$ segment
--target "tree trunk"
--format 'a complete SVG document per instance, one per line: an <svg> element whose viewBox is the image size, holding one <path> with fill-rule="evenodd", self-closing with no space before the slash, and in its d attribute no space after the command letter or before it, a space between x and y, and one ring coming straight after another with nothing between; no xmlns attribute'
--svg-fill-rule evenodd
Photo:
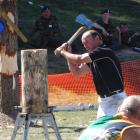
<svg viewBox="0 0 140 140"><path fill-rule="evenodd" d="M21 53L21 58L22 76L22 109L23 109L22 111L26 113L46 113L48 108L48 91L47 87L48 83L47 74L48 76L47 63L47 49L38 49L34 50L22 50Z"/></svg>
<svg viewBox="0 0 140 140"><path fill-rule="evenodd" d="M2 16L2 13L6 14L9 19L16 25L17 25L16 6L16 0L1 0L0 3L0 14L1 12L0 23L1 27L0 28L0 112L9 115L10 113L10 115L14 113L14 107L15 105L19 105L19 99L18 81L18 76L17 69L18 71L17 62L17 52L16 54L17 48L17 36L14 30L10 24L6 21L4 16Z"/></svg>

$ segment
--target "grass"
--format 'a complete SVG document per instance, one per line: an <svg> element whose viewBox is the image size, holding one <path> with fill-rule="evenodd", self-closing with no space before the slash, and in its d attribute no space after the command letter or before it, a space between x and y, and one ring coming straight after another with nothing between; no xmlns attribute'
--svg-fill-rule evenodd
<svg viewBox="0 0 140 140"><path fill-rule="evenodd" d="M28 36L29 32L29 30L32 26L33 23L40 14L40 7L37 5L44 5L46 4L50 6L53 13L57 16L64 35L65 40L66 39L80 26L79 24L75 22L75 18L78 14L82 13L93 20L93 21L99 18L100 18L100 10L106 7L110 9L112 12L112 22L116 25L121 21L125 21L130 25L130 29L136 30L140 30L139 25L140 25L140 21L139 17L140 13L139 7L140 9L140 0L122 0L124 1L118 0L97 0L99 1L91 0L73 0L69 1L63 0L41 0L35 1L37 0L30 0L34 3L33 5L29 5L27 0L20 0L18 1L17 2L18 8L19 22L19 26L25 35Z"/></svg>
<svg viewBox="0 0 140 140"><path fill-rule="evenodd" d="M54 113L57 124L57 125L59 129L60 134L63 140L74 140L78 139L78 138L82 132L88 125L88 124L96 118L96 111L87 110L85 111L76 111L66 112L68 111L62 112L56 112ZM44 131L42 127L30 127L28 135L28 140L44 140ZM10 140L11 136L12 130L11 128L2 128L4 129L0 129L0 140ZM23 139L23 128L19 129L16 138L16 140L20 140ZM53 130L50 127L49 132L50 140L56 140L56 138Z"/></svg>
<svg viewBox="0 0 140 140"><path fill-rule="evenodd" d="M28 0L18 0L17 3L19 25L19 27L24 34L29 40L30 38L29 34L30 32L33 24L40 14L40 9L39 5L46 5L50 6L51 10L57 17L58 18L61 29L63 36L63 40L66 41L70 38L73 33L81 26L80 24L75 22L75 19L77 15L82 13L86 15L86 16L94 21L100 18L100 13L101 9L105 8L109 8L112 12L112 19L111 19L115 27L116 26L117 26L120 21L124 21L128 23L129 27L130 30L139 31L140 31L140 17L139 19L140 12L139 7L140 9L140 0L122 0L124 1L118 0L69 0L71 1L63 0L29 0L33 2L33 5L28 4ZM53 52L50 52L48 56L49 57L48 68L48 73L50 74L57 73L61 73L68 72L66 61L62 58L57 59L53 54ZM120 54L119 57L121 61L126 61L134 59L137 59L139 54L135 53L136 54L133 58L132 56L128 54L129 55ZM76 45L77 51L78 49L80 53L85 52L85 51L81 45L81 43L80 36L76 41ZM19 45L21 45L19 47L23 48L23 49L27 47L26 44L25 44L20 41ZM20 59L19 61L19 71L20 69ZM51 62L53 61L54 63Z"/></svg>

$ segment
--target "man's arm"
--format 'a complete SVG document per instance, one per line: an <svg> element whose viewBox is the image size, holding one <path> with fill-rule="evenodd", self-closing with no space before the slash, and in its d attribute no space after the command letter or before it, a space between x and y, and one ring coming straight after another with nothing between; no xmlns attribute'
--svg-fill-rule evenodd
<svg viewBox="0 0 140 140"><path fill-rule="evenodd" d="M90 72L90 70L88 66L86 65L88 64L84 64L78 65L73 63L67 60L67 63L70 71L76 76L80 76Z"/></svg>
<svg viewBox="0 0 140 140"><path fill-rule="evenodd" d="M39 23L38 18L33 25L30 32L30 37L32 37L38 30Z"/></svg>
<svg viewBox="0 0 140 140"><path fill-rule="evenodd" d="M79 76L90 72L90 70L86 63L92 62L91 61L91 60L88 54L89 53L81 54L82 55L77 54L73 54L64 50L62 50L61 53L61 55L65 57L67 60L68 65L69 69L74 75Z"/></svg>
<svg viewBox="0 0 140 140"><path fill-rule="evenodd" d="M105 28L98 24L99 23L94 22L94 27L101 30L103 34L103 35L108 36L109 34L105 29Z"/></svg>
<svg viewBox="0 0 140 140"><path fill-rule="evenodd" d="M53 35L60 35L61 34L61 30L60 29L58 20L56 16L52 15L52 20L53 28L52 26L53 31Z"/></svg>
<svg viewBox="0 0 140 140"><path fill-rule="evenodd" d="M122 137L122 140L136 140L134 139L139 140L140 140L140 127L136 127L134 128L130 128L126 129Z"/></svg>
<svg viewBox="0 0 140 140"><path fill-rule="evenodd" d="M69 69L72 73L78 76L82 74L84 74L90 71L90 70L86 63L87 63L91 62L91 58L90 58L88 53L80 54L75 54L71 53L71 50L69 45L67 44L69 43L64 43L64 44L56 49L55 52L56 55L62 55L67 61Z"/></svg>
<svg viewBox="0 0 140 140"><path fill-rule="evenodd" d="M115 32L118 37L118 41L119 45L123 45L122 44L121 31L119 27L117 25L116 30L116 32Z"/></svg>
<svg viewBox="0 0 140 140"><path fill-rule="evenodd" d="M71 62L79 65L80 64L87 63L91 62L91 60L88 53L80 54L74 54L65 50L61 50L61 53L59 53L69 61Z"/></svg>
<svg viewBox="0 0 140 140"><path fill-rule="evenodd" d="M56 56L60 56L61 55L69 61L76 64L79 64L92 62L91 58L90 58L88 53L80 54L75 54L71 53L71 49L69 48L71 48L68 43L63 43L61 46L56 49L55 50L54 52Z"/></svg>

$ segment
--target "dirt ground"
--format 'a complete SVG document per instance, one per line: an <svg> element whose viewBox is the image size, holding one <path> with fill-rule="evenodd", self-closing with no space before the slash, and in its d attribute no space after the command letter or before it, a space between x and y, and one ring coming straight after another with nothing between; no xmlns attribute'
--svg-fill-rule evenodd
<svg viewBox="0 0 140 140"><path fill-rule="evenodd" d="M9 116L2 113L0 113L0 128L1 128L13 125L14 124L14 120L10 117Z"/></svg>

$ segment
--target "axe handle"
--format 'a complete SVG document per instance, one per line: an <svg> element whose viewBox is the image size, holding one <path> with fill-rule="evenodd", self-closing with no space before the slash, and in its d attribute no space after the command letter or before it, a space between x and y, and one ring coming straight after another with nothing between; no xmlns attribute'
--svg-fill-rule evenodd
<svg viewBox="0 0 140 140"><path fill-rule="evenodd" d="M76 38L82 33L88 29L84 26L83 26L79 28L70 38L67 42L70 46Z"/></svg>
<svg viewBox="0 0 140 140"><path fill-rule="evenodd" d="M83 26L79 28L70 38L67 42L70 46L76 38L82 33L88 29L84 26ZM60 56L60 54L61 48L64 46L59 46L61 47L56 48L54 52L56 56Z"/></svg>

